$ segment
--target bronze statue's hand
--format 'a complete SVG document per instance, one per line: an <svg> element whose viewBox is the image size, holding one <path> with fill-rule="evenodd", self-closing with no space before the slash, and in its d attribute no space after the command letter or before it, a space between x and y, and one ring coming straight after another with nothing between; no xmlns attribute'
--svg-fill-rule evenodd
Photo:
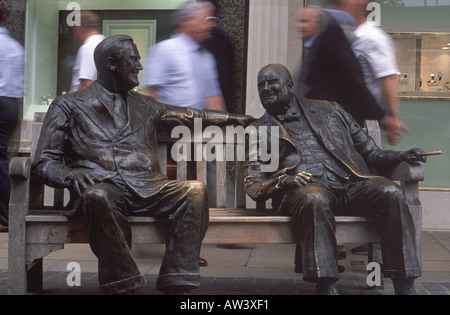
<svg viewBox="0 0 450 315"><path fill-rule="evenodd" d="M305 172L301 172L292 176L288 175L285 176L287 176L285 180L283 180L283 187L292 188L294 188L306 185L314 182L312 174Z"/></svg>
<svg viewBox="0 0 450 315"><path fill-rule="evenodd" d="M71 185L74 191L80 196L82 196L83 191L93 185L95 182L92 176L89 174L83 171L75 171L71 176Z"/></svg>
<svg viewBox="0 0 450 315"><path fill-rule="evenodd" d="M414 162L418 161L421 162L426 162L427 158L423 153L425 152L422 149L418 148L414 148L407 151L404 151L400 153L400 158L402 161L409 162Z"/></svg>
<svg viewBox="0 0 450 315"><path fill-rule="evenodd" d="M294 177L295 182L297 182L298 186L306 185L314 182L313 177L313 175L307 172L301 172L297 174Z"/></svg>

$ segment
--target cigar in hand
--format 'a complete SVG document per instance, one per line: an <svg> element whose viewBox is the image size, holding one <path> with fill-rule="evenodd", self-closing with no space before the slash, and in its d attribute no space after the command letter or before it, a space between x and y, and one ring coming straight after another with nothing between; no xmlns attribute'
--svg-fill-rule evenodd
<svg viewBox="0 0 450 315"><path fill-rule="evenodd" d="M432 151L428 152L424 152L418 155L423 156L428 156L441 155L442 153L442 151Z"/></svg>

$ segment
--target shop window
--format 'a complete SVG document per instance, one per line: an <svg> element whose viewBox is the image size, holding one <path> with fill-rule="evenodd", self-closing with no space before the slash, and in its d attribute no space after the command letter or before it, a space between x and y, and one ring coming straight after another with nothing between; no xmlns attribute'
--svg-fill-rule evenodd
<svg viewBox="0 0 450 315"><path fill-rule="evenodd" d="M395 43L399 69L398 78L400 86L401 97L446 98L450 97L450 34L438 33L390 33Z"/></svg>
<svg viewBox="0 0 450 315"><path fill-rule="evenodd" d="M48 108L48 98L52 99L70 90L73 63L79 46L73 33L75 27L68 23L68 16L74 13L73 3L75 3L79 9L92 11L99 16L103 26L102 33L107 36L120 33L129 35L134 38L144 62L147 51L153 44L170 36L172 31L170 23L172 12L185 0L126 0L80 0L76 1L66 0L27 0L26 19L26 41L25 46L27 54L27 92L24 98L24 119L32 120L35 112L45 112ZM141 72L141 82L145 74Z"/></svg>

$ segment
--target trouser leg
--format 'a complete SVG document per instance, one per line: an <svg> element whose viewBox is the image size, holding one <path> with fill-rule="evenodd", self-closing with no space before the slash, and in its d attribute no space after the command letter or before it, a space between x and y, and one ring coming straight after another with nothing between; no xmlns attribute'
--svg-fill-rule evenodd
<svg viewBox="0 0 450 315"><path fill-rule="evenodd" d="M421 276L421 267L416 255L415 238L415 227L406 201L403 194L401 187L386 178L381 177L378 177L351 184L347 192L347 196L350 209L356 209L352 212L361 215L378 215L380 219L379 231L381 238L381 247L383 259L383 267L385 276L391 278L416 278Z"/></svg>
<svg viewBox="0 0 450 315"><path fill-rule="evenodd" d="M286 209L290 209L290 213L297 222L297 231L299 234L299 242L302 252L303 280L316 282L322 278L338 279L337 260L337 247L335 233L335 220L332 209L335 203L335 198L329 190L319 185L308 185L296 189L288 193L283 203L282 207Z"/></svg>
<svg viewBox="0 0 450 315"><path fill-rule="evenodd" d="M180 286L197 287L200 285L199 260L201 245L206 232L209 219L208 197L206 187L202 182L196 181L179 182L175 181L168 184L164 190L171 192L168 194L161 193L162 197L158 203L166 205L167 209L175 210L169 215L170 225L166 247L166 251L164 256L157 281L157 289L161 291L166 291L175 286Z"/></svg>
<svg viewBox="0 0 450 315"><path fill-rule="evenodd" d="M113 294L124 293L135 289L145 285L145 278L140 272L131 252L131 231L122 202L120 201L121 191L112 185L108 184L95 184L84 192L84 206L89 216L89 237L90 245L94 253L98 258L98 274L100 286L103 293L108 294Z"/></svg>
<svg viewBox="0 0 450 315"><path fill-rule="evenodd" d="M209 220L208 194L205 184L199 181L171 181L162 186L157 194L144 201L140 204L133 204L134 208L139 210L130 211L130 215L143 216L152 216L169 220L168 238L165 252L157 281L157 289L161 291L168 291L177 286L197 287L200 285L199 260L201 245L206 232Z"/></svg>
<svg viewBox="0 0 450 315"><path fill-rule="evenodd" d="M195 181L171 181L162 186L156 194L146 199L128 195L123 191L110 184L95 184L83 193L85 211L89 214L90 226L90 243L93 251L99 259L99 282L104 293L119 293L137 288L145 284L145 279L139 271L136 263L131 253L131 229L127 219L127 215L150 216L169 219L168 239L166 248L157 282L157 289L163 291L174 286L183 286L198 287L200 283L200 278L198 262L202 241L206 233L209 218L207 190L203 183Z"/></svg>

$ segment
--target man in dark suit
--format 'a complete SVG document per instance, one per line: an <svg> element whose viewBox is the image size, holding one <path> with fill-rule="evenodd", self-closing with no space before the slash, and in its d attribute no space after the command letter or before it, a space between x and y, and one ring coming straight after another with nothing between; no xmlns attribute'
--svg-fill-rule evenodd
<svg viewBox="0 0 450 315"><path fill-rule="evenodd" d="M268 65L258 73L258 90L262 104L266 111L262 117L250 125L262 130L271 130L271 126L279 128L279 168L275 171L262 171L266 164L258 155L258 146L251 146L249 153L250 158L246 166L245 191L253 200L262 201L272 198L274 208L279 214L290 215L296 219L303 260L303 278L307 281L317 282L316 290L318 294L337 294L336 282L338 278L335 227L334 215L345 214L368 216L379 215L380 221L381 241L385 276L393 278L396 294L414 294L413 280L421 275L421 269L416 254L415 246L414 225L401 189L398 185L386 178L371 174L370 169L392 167L403 161L426 161L421 149L412 149L408 151L383 151L337 103L297 98L293 93L293 82L289 72L283 65ZM258 139L271 139L272 137L256 135ZM267 148L273 147L269 141Z"/></svg>
<svg viewBox="0 0 450 315"><path fill-rule="evenodd" d="M306 7L299 12L299 19L296 25L304 42L304 56L299 77L296 83L296 95L311 99L325 100L337 102L361 124L366 120L381 120L385 115L384 110L378 105L365 84L362 71L345 33L341 27L331 15L317 7Z"/></svg>
<svg viewBox="0 0 450 315"><path fill-rule="evenodd" d="M145 277L139 270L130 250L132 237L127 215L152 216L170 219L170 227L166 249L157 283L157 289L169 293L186 293L199 285L198 261L201 243L206 232L209 217L207 192L204 184L197 181L170 181L161 173L157 153L157 131L169 130L178 125L192 125L195 118L201 118L204 124L244 124L248 118L215 111L201 111L158 103L154 98L141 95L130 90L139 85L138 74L142 67L139 54L131 37L118 35L106 39L99 44L94 53L99 79L84 90L57 98L51 105L46 116L32 169L33 175L41 179L49 186L68 188L74 196L72 215L89 220L89 241L92 249L99 260L99 281L102 292L106 294L124 294L132 292L145 284Z"/></svg>

